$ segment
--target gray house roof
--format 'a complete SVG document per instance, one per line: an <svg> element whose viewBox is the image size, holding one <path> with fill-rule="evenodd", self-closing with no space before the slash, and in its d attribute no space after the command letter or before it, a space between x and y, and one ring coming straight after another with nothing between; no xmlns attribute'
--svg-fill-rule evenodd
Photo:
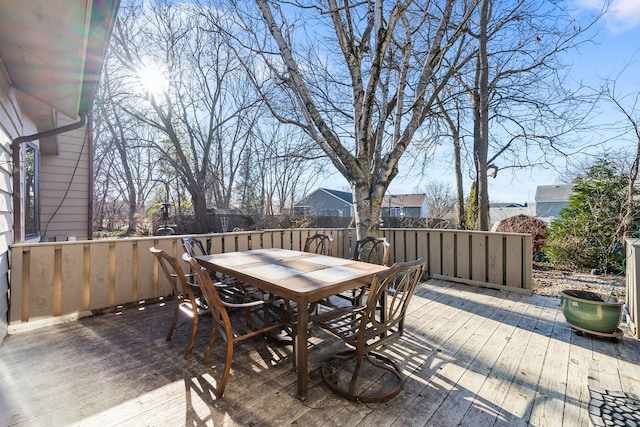
<svg viewBox="0 0 640 427"><path fill-rule="evenodd" d="M385 195L383 199L382 206L385 207L406 207L404 208L413 207L422 208L424 205L426 208L426 194L422 193L423 194L397 194Z"/></svg>
<svg viewBox="0 0 640 427"><path fill-rule="evenodd" d="M549 220L558 219L562 210L568 206L570 197L573 190L574 185L548 185L546 186L538 186L536 192L535 198L536 204L536 216L539 218L543 218Z"/></svg>
<svg viewBox="0 0 640 427"><path fill-rule="evenodd" d="M538 186L536 190L535 199L536 203L543 202L564 202L568 201L573 190L574 185L568 184L566 185L548 185Z"/></svg>
<svg viewBox="0 0 640 427"><path fill-rule="evenodd" d="M345 203L352 204L353 200L352 193L343 191L329 189L323 188L321 188L316 191L322 191L327 193L345 202Z"/></svg>
<svg viewBox="0 0 640 427"><path fill-rule="evenodd" d="M294 211L299 214L311 214L325 216L352 216L353 202L352 194L348 192L323 188L319 188L310 193L303 199L294 204Z"/></svg>

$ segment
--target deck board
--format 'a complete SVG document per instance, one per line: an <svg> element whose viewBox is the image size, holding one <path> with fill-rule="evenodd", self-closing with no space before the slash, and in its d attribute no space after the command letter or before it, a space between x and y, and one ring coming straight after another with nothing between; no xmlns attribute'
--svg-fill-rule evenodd
<svg viewBox="0 0 640 427"><path fill-rule="evenodd" d="M171 303L151 305L43 328L7 337L0 347L0 426L137 425L174 426L180 425L251 426L303 425L308 426L341 426L562 425L588 425L589 387L640 394L640 342L628 333L618 342L573 333L561 314L558 299L509 293L431 279L418 287L407 316L405 337L383 350L399 364L406 378L402 393L388 402L366 405L347 401L334 395L323 385L318 368L328 355L342 348L341 342L316 328L311 332L309 398L303 402L296 398L296 375L292 368L291 347L258 338L237 345L230 380L223 399L216 399L214 392L223 349L216 349L208 366L201 363L211 321L202 320L192 358L182 358L188 339L189 322L181 318L171 341L164 341L172 310Z"/></svg>

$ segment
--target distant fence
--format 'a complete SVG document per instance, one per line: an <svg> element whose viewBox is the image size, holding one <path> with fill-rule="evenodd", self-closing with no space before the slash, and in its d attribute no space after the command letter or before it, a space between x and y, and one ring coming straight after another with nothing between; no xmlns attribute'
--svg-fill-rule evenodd
<svg viewBox="0 0 640 427"><path fill-rule="evenodd" d="M149 254L149 247L156 246L175 256L182 254L181 235L171 236L28 244L14 244L11 249L11 283L10 332L33 321L58 321L90 314L94 310L170 295L171 286L158 268L157 260ZM416 259L423 256L428 260L428 277L524 293L532 293L532 236L523 234L430 229L383 229L382 233L392 245L391 262ZM197 235L205 241L211 253L218 253L263 248L280 248L301 250L307 237L316 232L331 234L335 240L335 255L350 259L356 238L355 230L346 228L327 229L286 229Z"/></svg>

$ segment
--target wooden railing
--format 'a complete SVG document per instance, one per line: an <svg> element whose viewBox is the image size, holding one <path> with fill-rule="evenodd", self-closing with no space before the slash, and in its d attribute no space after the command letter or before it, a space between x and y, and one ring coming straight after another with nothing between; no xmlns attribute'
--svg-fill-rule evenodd
<svg viewBox="0 0 640 427"><path fill-rule="evenodd" d="M11 287L10 332L48 322L58 322L90 314L95 310L167 296L172 288L160 271L156 261L149 252L149 247L156 246L178 257L182 253L181 236L175 236L29 244L16 244L11 249ZM532 288L532 237L524 234L425 229L384 229L382 233L392 245L391 262L416 259L423 256L427 259L429 277L519 292L530 293ZM334 255L349 258L356 237L354 229L285 229L200 235L212 253L274 247L301 250L307 237L317 231L331 234L336 241Z"/></svg>
<svg viewBox="0 0 640 427"><path fill-rule="evenodd" d="M638 239L626 239L626 261L625 265L626 287L626 307L628 311L628 317L627 322L635 336L640 338L640 332L638 329L638 323L640 320L640 243Z"/></svg>

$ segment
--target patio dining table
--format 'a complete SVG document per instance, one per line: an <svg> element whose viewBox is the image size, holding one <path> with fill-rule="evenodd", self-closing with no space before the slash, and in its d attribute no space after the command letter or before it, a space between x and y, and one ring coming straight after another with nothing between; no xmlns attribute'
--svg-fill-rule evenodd
<svg viewBox="0 0 640 427"><path fill-rule="evenodd" d="M303 400L307 398L308 384L308 349L307 345L309 317L309 308L311 304L336 294L358 288L370 282L376 273L386 270L388 267L347 259L292 250L272 248L200 256L195 257L201 265L217 272L231 276L295 303L297 307L294 318L298 397Z"/></svg>

